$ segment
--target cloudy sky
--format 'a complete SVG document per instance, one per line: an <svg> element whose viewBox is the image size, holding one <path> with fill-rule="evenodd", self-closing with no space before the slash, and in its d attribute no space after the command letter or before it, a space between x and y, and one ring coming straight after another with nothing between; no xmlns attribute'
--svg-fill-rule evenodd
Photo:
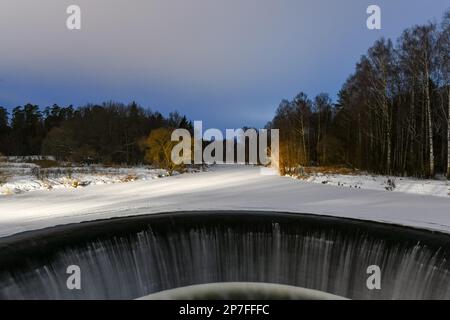
<svg viewBox="0 0 450 320"><path fill-rule="evenodd" d="M142 105L166 114L175 109L195 120L203 120L206 127L231 128L247 125L261 127L271 118L281 98L291 98L301 90L312 96L323 91L334 97L359 58L376 39L382 36L395 38L407 27L430 20L439 20L449 5L447 0L180 0L0 0L0 105L10 108L30 102L45 106L55 103L81 105L90 102L97 103L107 100L126 102L134 100ZM66 28L66 8L72 4L80 5L82 12L82 30L72 32ZM382 10L382 31L372 31L366 28L366 8L371 4L378 4Z"/></svg>

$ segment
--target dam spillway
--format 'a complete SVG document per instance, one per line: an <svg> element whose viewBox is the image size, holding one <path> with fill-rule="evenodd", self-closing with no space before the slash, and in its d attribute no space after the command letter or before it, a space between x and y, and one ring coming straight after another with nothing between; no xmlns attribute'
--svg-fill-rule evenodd
<svg viewBox="0 0 450 320"><path fill-rule="evenodd" d="M178 212L93 221L32 231L0 239L0 299L134 299L165 290L200 284L228 282L244 282L282 284L316 290L351 299L450 299L450 235L391 225L331 217L271 212ZM375 264L381 269L381 290L369 290L366 285L367 267ZM68 290L66 283L68 275L65 271L69 265L78 265L81 271L81 290Z"/></svg>

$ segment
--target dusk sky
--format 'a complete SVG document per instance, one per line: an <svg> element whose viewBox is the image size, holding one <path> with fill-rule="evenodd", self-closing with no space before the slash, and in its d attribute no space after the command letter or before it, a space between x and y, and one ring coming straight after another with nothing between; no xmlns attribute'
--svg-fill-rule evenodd
<svg viewBox="0 0 450 320"><path fill-rule="evenodd" d="M194 120L203 120L206 127L229 128L248 126L261 127L272 118L281 99L294 97L299 91L305 91L311 97L323 91L334 97L360 57L378 37L397 38L405 28L432 20L439 21L449 5L449 0L192 0L69 0L39 0L39 6L32 0L0 0L0 105L9 109L30 102L38 104L42 107L54 104L79 106L89 102L96 103L111 100L127 103L134 100L143 106L167 114L175 109ZM371 4L380 5L382 12L382 31L373 31L366 28L366 8ZM66 29L66 8L72 4L80 5L82 12L82 30L71 30Z"/></svg>

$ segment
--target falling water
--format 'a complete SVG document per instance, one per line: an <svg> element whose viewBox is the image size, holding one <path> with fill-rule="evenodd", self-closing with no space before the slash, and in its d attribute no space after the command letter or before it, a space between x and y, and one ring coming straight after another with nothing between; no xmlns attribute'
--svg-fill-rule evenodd
<svg viewBox="0 0 450 320"><path fill-rule="evenodd" d="M182 213L124 218L62 226L0 239L0 299L133 299L164 290L198 284L225 282L258 282L283 284L317 290L353 299L450 299L450 264L447 258L450 253L450 239L448 235L392 226L335 218L288 214L216 212L212 213ZM70 265L78 265L81 269L81 290L68 290L66 268ZM366 285L367 269L371 265L378 265L381 270L381 290L369 290Z"/></svg>

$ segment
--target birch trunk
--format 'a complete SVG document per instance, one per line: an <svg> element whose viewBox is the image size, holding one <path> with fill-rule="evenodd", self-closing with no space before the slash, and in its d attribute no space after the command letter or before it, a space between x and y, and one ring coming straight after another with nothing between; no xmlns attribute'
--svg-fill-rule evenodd
<svg viewBox="0 0 450 320"><path fill-rule="evenodd" d="M431 177L434 176L434 156L433 135L432 119L431 112L430 98L429 85L429 75L428 68L426 68L425 75L426 79L425 84L425 100L426 106L427 122L428 128L429 150L429 174Z"/></svg>
<svg viewBox="0 0 450 320"><path fill-rule="evenodd" d="M450 179L450 87L449 85L447 94L448 96L448 107L447 128L447 178Z"/></svg>

